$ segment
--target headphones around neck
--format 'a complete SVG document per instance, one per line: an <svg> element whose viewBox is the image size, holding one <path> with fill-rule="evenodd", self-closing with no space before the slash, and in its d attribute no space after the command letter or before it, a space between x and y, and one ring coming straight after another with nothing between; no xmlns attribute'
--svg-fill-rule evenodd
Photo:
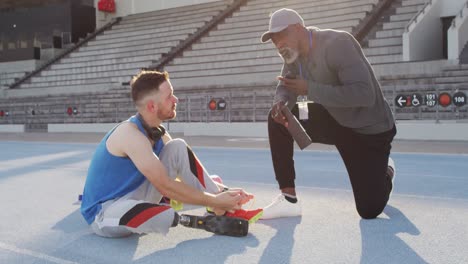
<svg viewBox="0 0 468 264"><path fill-rule="evenodd" d="M155 142L159 141L161 138L166 132L165 128L163 126L155 127L150 127L143 119L139 113L136 115L137 117L141 123L147 134L147 137Z"/></svg>

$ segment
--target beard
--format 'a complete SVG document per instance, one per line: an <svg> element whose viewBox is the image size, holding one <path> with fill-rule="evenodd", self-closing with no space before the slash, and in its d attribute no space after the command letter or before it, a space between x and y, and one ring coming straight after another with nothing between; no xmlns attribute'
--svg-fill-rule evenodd
<svg viewBox="0 0 468 264"><path fill-rule="evenodd" d="M176 116L176 106L174 105L172 109L164 111L160 109L158 111L158 115L159 119L163 121L170 120L174 119Z"/></svg>
<svg viewBox="0 0 468 264"><path fill-rule="evenodd" d="M280 49L279 52L279 53L283 60L286 64L291 64L296 61L299 56L299 52L297 50L287 47Z"/></svg>

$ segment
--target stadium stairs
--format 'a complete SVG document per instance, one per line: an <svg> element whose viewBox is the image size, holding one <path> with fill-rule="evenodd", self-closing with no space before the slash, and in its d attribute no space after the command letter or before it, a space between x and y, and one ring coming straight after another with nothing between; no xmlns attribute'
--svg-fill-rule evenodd
<svg viewBox="0 0 468 264"><path fill-rule="evenodd" d="M468 120L467 107L456 107L452 104L446 107L438 105L432 106L409 107L399 108L395 100L397 95L405 95L420 94L423 98L428 93L441 93L445 92L452 94L457 91L463 91L467 94L468 66L462 64L463 51L460 57L460 65L454 65L441 61L404 62L403 57L402 36L408 23L426 5L426 0L399 0L394 2L363 42L364 52L378 74L383 92L394 111L397 119L404 120ZM389 70L400 68L396 71Z"/></svg>
<svg viewBox="0 0 468 264"><path fill-rule="evenodd" d="M0 124L30 124L31 129L45 129L39 124L56 123L110 123L119 122L135 112L129 96L129 87L121 84L129 81L131 76L143 67L168 70L179 101L177 122L208 122L219 121L238 122L265 121L275 91L276 81L282 62L271 43L265 44L260 43L260 36L267 28L270 13L282 7L294 8L304 17L306 25L343 30L353 33L360 40L369 59L376 68L402 65L402 45L401 36L405 26L424 4L424 0L314 0L258 0L238 1L223 1L128 16L74 52L54 63L14 89L9 89L8 96L0 99L0 110L8 110L9 115L0 119ZM443 119L466 118L464 112L453 108L439 110L418 108L410 109L397 109L394 104L394 96L401 91L410 92L431 89L447 90L460 89L468 73L467 66L452 66L431 74L403 75L378 71L385 95L397 114L398 119ZM224 111L209 111L207 105L212 98L225 100L228 104ZM226 13L232 3L237 3L241 6Z"/></svg>

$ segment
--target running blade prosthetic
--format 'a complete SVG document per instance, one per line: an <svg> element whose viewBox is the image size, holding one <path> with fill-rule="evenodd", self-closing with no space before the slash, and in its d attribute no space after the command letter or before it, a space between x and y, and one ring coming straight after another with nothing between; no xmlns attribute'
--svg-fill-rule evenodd
<svg viewBox="0 0 468 264"><path fill-rule="evenodd" d="M185 226L193 228L202 229L206 230L206 231L221 235L233 236L238 237L242 237L247 235L249 226L249 222L243 219L223 216L210 215L204 216L197 216L181 214L180 217L179 223Z"/></svg>

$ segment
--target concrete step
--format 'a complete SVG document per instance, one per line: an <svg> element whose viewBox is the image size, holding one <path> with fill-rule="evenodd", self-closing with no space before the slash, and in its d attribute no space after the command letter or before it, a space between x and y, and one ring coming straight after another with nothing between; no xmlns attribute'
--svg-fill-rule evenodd
<svg viewBox="0 0 468 264"><path fill-rule="evenodd" d="M56 85L51 83L58 82L65 83L69 81L72 82L77 81L78 83L82 80L84 84L90 79L105 78L109 77L110 78L116 78L124 76L127 79L136 74L139 70L139 68L132 69L127 69L107 71L98 72L78 73L74 73L58 75L48 76L39 76L31 78L31 83L35 85L39 85L44 86L49 85Z"/></svg>
<svg viewBox="0 0 468 264"><path fill-rule="evenodd" d="M190 29L185 29L172 32L172 31L161 32L152 34L138 35L133 36L130 38L117 38L111 39L97 40L93 40L87 43L86 46L89 47L95 46L99 46L116 43L122 43L120 42L126 43L130 41L138 41L153 40L170 36L186 35L185 36L192 34L198 30L194 28L188 28Z"/></svg>
<svg viewBox="0 0 468 264"><path fill-rule="evenodd" d="M369 46L370 48L374 47L391 46L398 45L402 45L402 37L393 37L391 38L383 38L373 39L369 40Z"/></svg>
<svg viewBox="0 0 468 264"><path fill-rule="evenodd" d="M327 10L338 10L348 8L357 7L370 4L377 1L361 0L357 0L355 1L343 3L344 2L340 1L332 5L327 5L304 2L300 4L287 6L290 8L297 10L301 15L305 15L309 13L314 14L313 9L322 11ZM258 17L268 18L271 13L284 6L280 5L278 6L272 6L268 7L237 12L233 13L233 19L239 17L239 19L243 18ZM311 24L305 18L306 26ZM316 17L319 14L315 13Z"/></svg>
<svg viewBox="0 0 468 264"><path fill-rule="evenodd" d="M427 93L436 91L439 89L442 91L446 90L447 88L441 85L434 85L433 81L429 79L416 79L406 83L398 83L384 82L380 82L382 89L383 90L387 92L391 92L395 91L396 94L403 92L418 92L423 93L427 92Z"/></svg>
<svg viewBox="0 0 468 264"><path fill-rule="evenodd" d="M255 51L250 51L241 53L237 53L219 54L215 56L193 56L176 58L170 65L178 65L198 63L215 62L231 61L249 59L259 58L272 57L278 57L279 55L275 49L267 49L269 50Z"/></svg>
<svg viewBox="0 0 468 264"><path fill-rule="evenodd" d="M429 0L403 0L402 2L402 6L406 6L419 5L423 5Z"/></svg>
<svg viewBox="0 0 468 264"><path fill-rule="evenodd" d="M163 37L158 37L151 39L140 39L136 40L130 39L124 42L119 42L111 44L96 45L90 46L84 46L79 49L80 52L85 51L99 51L105 49L110 49L126 47L131 46L137 46L153 44L159 43L163 43L175 41L181 41L185 40L188 36L188 34L180 34L182 35L178 35Z"/></svg>
<svg viewBox="0 0 468 264"><path fill-rule="evenodd" d="M12 84L17 80L21 78L27 74L23 72L11 72L9 73L0 73L0 89L2 85L3 86L7 86Z"/></svg>
<svg viewBox="0 0 468 264"><path fill-rule="evenodd" d="M336 3L332 5L320 5L313 2L302 2L301 5L295 7L291 6L287 6L290 8L298 8L295 10L299 10L305 21L310 18L303 16L310 15L315 15L315 17L322 16L330 16L328 15L322 15L321 12L326 12L335 14L336 12L341 10L342 14L346 14L360 12L365 11L360 9L364 6L372 6L368 0L355 0L357 1L343 3L343 2ZM258 11L256 12L235 12L232 17L226 18L225 23L235 23L243 21L247 21L261 19L269 19L268 13L270 11L263 9L250 11ZM277 9L272 9L271 12L276 10Z"/></svg>
<svg viewBox="0 0 468 264"><path fill-rule="evenodd" d="M115 71L131 69L133 70L149 66L152 63L148 61L149 62L127 63L123 63L111 64L103 66L85 67L78 67L66 69L56 70L49 70L41 72L41 77L52 77L72 74L73 75L82 74L95 73L111 71Z"/></svg>
<svg viewBox="0 0 468 264"><path fill-rule="evenodd" d="M21 77L25 75L25 72L0 72L0 79L3 78L16 78Z"/></svg>
<svg viewBox="0 0 468 264"><path fill-rule="evenodd" d="M200 43L206 43L213 42L230 40L234 40L250 38L255 38L259 40L260 40L261 34L259 36L259 32L249 32L247 33L242 33L232 34L212 36L211 35L204 37L203 36L199 42Z"/></svg>
<svg viewBox="0 0 468 264"><path fill-rule="evenodd" d="M388 22L383 24L383 30L387 30L398 29L405 28L405 27L408 22L409 21L400 21L396 22Z"/></svg>
<svg viewBox="0 0 468 264"><path fill-rule="evenodd" d="M198 63L177 65L169 65L165 67L165 70L172 72L192 71L196 70L199 71L204 70L208 71L226 68L237 67L250 67L256 65L273 65L271 64L282 65L282 60L278 55L273 57L268 57L249 59L240 59L228 61Z"/></svg>
<svg viewBox="0 0 468 264"><path fill-rule="evenodd" d="M267 25L241 28L226 29L222 30L218 30L211 32L212 37L213 36L231 34L235 34L253 32L258 32L260 37L262 33L266 31L268 27L268 23ZM327 28L335 29L350 28L358 25L360 21L361 20L357 19L355 20L350 20L331 22L327 22L316 24L313 25L317 27L324 29L329 29Z"/></svg>
<svg viewBox="0 0 468 264"><path fill-rule="evenodd" d="M48 87L28 87L30 88L23 87L23 83L19 88L10 90L8 94L11 98L24 97L35 97L37 101L37 96L51 95L49 96L60 94L66 94L70 97L83 93L88 92L100 91L105 91L111 88L117 84L115 83L95 83L91 84L67 85Z"/></svg>
<svg viewBox="0 0 468 264"><path fill-rule="evenodd" d="M160 53L156 55L150 55L130 57L122 57L110 59L98 60L93 60L85 62L67 62L62 59L59 64L52 64L50 67L51 70L59 70L75 68L88 67L103 66L108 65L123 64L139 62L144 62L148 63L159 60L161 57Z"/></svg>
<svg viewBox="0 0 468 264"><path fill-rule="evenodd" d="M428 88L435 83L435 78L439 77L438 76L437 74L432 74L434 75L424 75L404 78L405 77L399 78L395 76L392 76L391 79L381 78L379 79L381 84L384 85L408 85L413 86L417 84L422 84L427 85Z"/></svg>
<svg viewBox="0 0 468 264"><path fill-rule="evenodd" d="M313 8L307 8L301 9L301 15L306 23L306 24L310 24L309 20L333 16L344 15L367 12L371 11L374 5L367 4L365 5L360 5L348 7L344 7L337 9L332 9L328 6L321 6ZM262 12L262 13L245 16L236 16L225 19L225 24L250 23L254 21L260 21L268 25L269 17L266 12Z"/></svg>
<svg viewBox="0 0 468 264"><path fill-rule="evenodd" d="M367 56L368 61L372 64L392 63L402 61L403 57L402 54L395 54L393 55L383 55Z"/></svg>
<svg viewBox="0 0 468 264"><path fill-rule="evenodd" d="M193 89L194 83L198 86L207 86L220 87L228 85L250 85L270 83L273 91L276 86L276 77L280 71L278 67L275 67L279 70L267 72L260 72L258 69L252 68L250 72L248 70L240 73L235 72L237 71L232 71L232 75L226 74L228 75L211 75L208 81L206 76L200 76L180 77L172 78L171 81L174 87L181 90L188 90Z"/></svg>
<svg viewBox="0 0 468 264"><path fill-rule="evenodd" d="M411 6L404 6L396 8L396 14L402 14L411 13L415 15L422 9L423 5L413 5Z"/></svg>
<svg viewBox="0 0 468 264"><path fill-rule="evenodd" d="M259 38L250 38L246 39L242 39L232 40L213 42L205 43L197 43L192 45L192 50L205 49L217 48L230 47L242 46L249 45L263 45L267 46L265 44L261 43Z"/></svg>
<svg viewBox="0 0 468 264"><path fill-rule="evenodd" d="M151 30L156 28L163 29L169 27L183 27L188 28L192 27L193 24L204 24L212 19L214 17L210 16L212 17L203 17L196 19L181 21L174 22L172 23L170 22L158 24L157 25L149 24L142 25L140 26L136 25L133 27L128 27L120 29L113 29L110 31L105 31L104 34L107 35L114 35L118 34L121 35L134 32L134 31L145 30Z"/></svg>
<svg viewBox="0 0 468 264"><path fill-rule="evenodd" d="M468 76L468 69L464 69L466 70L457 70L443 71L441 74L441 76L445 77L449 77L454 76L452 77L463 76Z"/></svg>
<svg viewBox="0 0 468 264"><path fill-rule="evenodd" d="M21 84L21 89L30 88L37 89L42 88L61 87L74 86L85 85L106 84L117 83L117 81L113 81L109 79L105 78L92 78L94 79L89 78L91 79L73 80L65 81L45 82L25 83Z"/></svg>
<svg viewBox="0 0 468 264"><path fill-rule="evenodd" d="M250 45L238 46L228 47L214 48L202 49L201 47L197 47L192 50L188 50L183 52L183 57L187 57L196 56L196 57L203 56L219 56L217 55L222 54L235 53L233 54L255 51L261 52L267 50L275 50L274 46L271 44L256 44L254 45Z"/></svg>
<svg viewBox="0 0 468 264"><path fill-rule="evenodd" d="M370 48L365 48L363 49L366 56L386 55L399 54L401 55L402 53L402 46L386 46L382 47Z"/></svg>
<svg viewBox="0 0 468 264"><path fill-rule="evenodd" d="M452 77L442 77L436 78L435 82L438 83L467 83L468 81L468 76L456 76Z"/></svg>
<svg viewBox="0 0 468 264"><path fill-rule="evenodd" d="M124 19L118 24L113 26L112 29L117 29L132 28L138 26L144 26L149 24L153 24L155 26L172 22L175 24L181 21L185 21L196 20L200 18L207 17L214 17L223 9L219 8L210 8L212 9L207 9L196 12L193 11L183 12L176 14L165 16L156 16L148 17L133 19Z"/></svg>
<svg viewBox="0 0 468 264"><path fill-rule="evenodd" d="M468 64L456 64L458 65L446 66L442 69L445 71L460 70L468 70Z"/></svg>
<svg viewBox="0 0 468 264"><path fill-rule="evenodd" d="M66 63L68 63L73 62L71 63L80 62L86 62L102 60L113 59L120 59L133 57L140 56L161 55L162 53L166 53L170 51L172 47L167 47L163 48L159 48L156 50L152 49L148 49L132 51L118 53L114 53L98 55L80 56L76 56L75 52L70 54L69 56L73 55L76 57L71 57L65 58L60 61L67 59Z"/></svg>
<svg viewBox="0 0 468 264"><path fill-rule="evenodd" d="M162 29L169 27L180 27L191 28L193 24L200 24L200 23L204 24L209 21L213 19L214 15L213 16L203 17L198 18L189 20L171 21L163 23L159 23L155 22L151 23L133 24L129 26L124 28L114 29L105 32L106 35L113 34L120 34L129 33L133 32L137 30L149 30L157 28Z"/></svg>
<svg viewBox="0 0 468 264"><path fill-rule="evenodd" d="M262 2L256 1L248 2L246 6L241 6L240 11L245 12L251 10L262 9L266 10L267 9L272 9L276 10L284 7L288 7L299 11L300 13L301 8L309 6L318 5L331 5L344 2L341 0L329 0L309 1L299 0L297 1L266 1ZM378 0L368 0L368 4L369 3L377 4Z"/></svg>
<svg viewBox="0 0 468 264"><path fill-rule="evenodd" d="M276 76L280 73L282 67L282 63L274 65L274 64L255 65L240 67L233 67L229 68L225 67L208 71L204 70L182 71L169 71L171 75L171 79L173 80L191 77L205 77L210 76L210 79L203 81L204 84L209 84L212 78L226 78L228 79L235 75L255 74L259 74L267 72L274 78L269 80L273 81L276 80ZM235 79L239 81L237 77ZM230 84L236 84L235 82ZM247 82L249 84L251 83Z"/></svg>
<svg viewBox="0 0 468 264"><path fill-rule="evenodd" d="M400 29L385 30L381 30L376 32L376 37L379 38L399 37L403 37L402 36L405 30L403 29L405 28L398 28Z"/></svg>
<svg viewBox="0 0 468 264"><path fill-rule="evenodd" d="M407 13L405 14L392 15L390 16L390 20L391 22L404 21L408 22L417 14L415 13Z"/></svg>
<svg viewBox="0 0 468 264"><path fill-rule="evenodd" d="M229 4L229 1L217 1L213 2L205 3L202 4L190 5L173 8L161 10L142 13L134 14L124 17L125 21L136 19L147 17L170 16L177 16L182 13L191 12L205 10L213 7L217 7L221 9Z"/></svg>
<svg viewBox="0 0 468 264"><path fill-rule="evenodd" d="M126 39L130 38L134 36L139 36L149 34L154 34L164 32L175 32L180 30L191 29L197 29L201 27L207 23L204 22L196 22L198 23L193 23L186 25L175 25L161 28L157 27L153 27L149 29L136 29L132 31L120 33L115 32L111 30L112 31L106 31L105 34L101 34L96 37L96 39L100 40L109 39L121 38Z"/></svg>
<svg viewBox="0 0 468 264"><path fill-rule="evenodd" d="M137 50L154 50L155 54L158 49L168 48L177 46L180 42L181 41L166 41L168 42L164 42L153 44L146 44L130 46L125 47L113 48L105 49L101 50L83 51L79 50L70 54L69 57L73 58L77 57L88 56L96 56L106 54L111 54L131 52Z"/></svg>
<svg viewBox="0 0 468 264"><path fill-rule="evenodd" d="M304 17L304 22L305 20L306 25L314 25L328 23L332 23L341 20L347 20L362 19L366 16L365 12L355 12L347 14L342 14L338 11L334 15L330 15L318 16L322 14L319 14L314 13L313 16L308 17ZM268 17L264 17L266 18L254 20L242 22L228 23L218 25L218 30L229 29L250 27L257 26L261 26L265 28L268 27L269 19ZM371 9L370 5L367 9Z"/></svg>
<svg viewBox="0 0 468 264"><path fill-rule="evenodd" d="M79 86L87 86L91 88L100 85L104 85L107 87L114 85L119 84L125 81L130 81L130 76L128 77L123 77L103 78L103 77L83 79L79 80L60 81L52 82L42 82L27 84L22 84L20 89L30 88L35 89L39 91L39 88L45 89L56 88L65 89L63 90L71 92L75 89L83 89Z"/></svg>

